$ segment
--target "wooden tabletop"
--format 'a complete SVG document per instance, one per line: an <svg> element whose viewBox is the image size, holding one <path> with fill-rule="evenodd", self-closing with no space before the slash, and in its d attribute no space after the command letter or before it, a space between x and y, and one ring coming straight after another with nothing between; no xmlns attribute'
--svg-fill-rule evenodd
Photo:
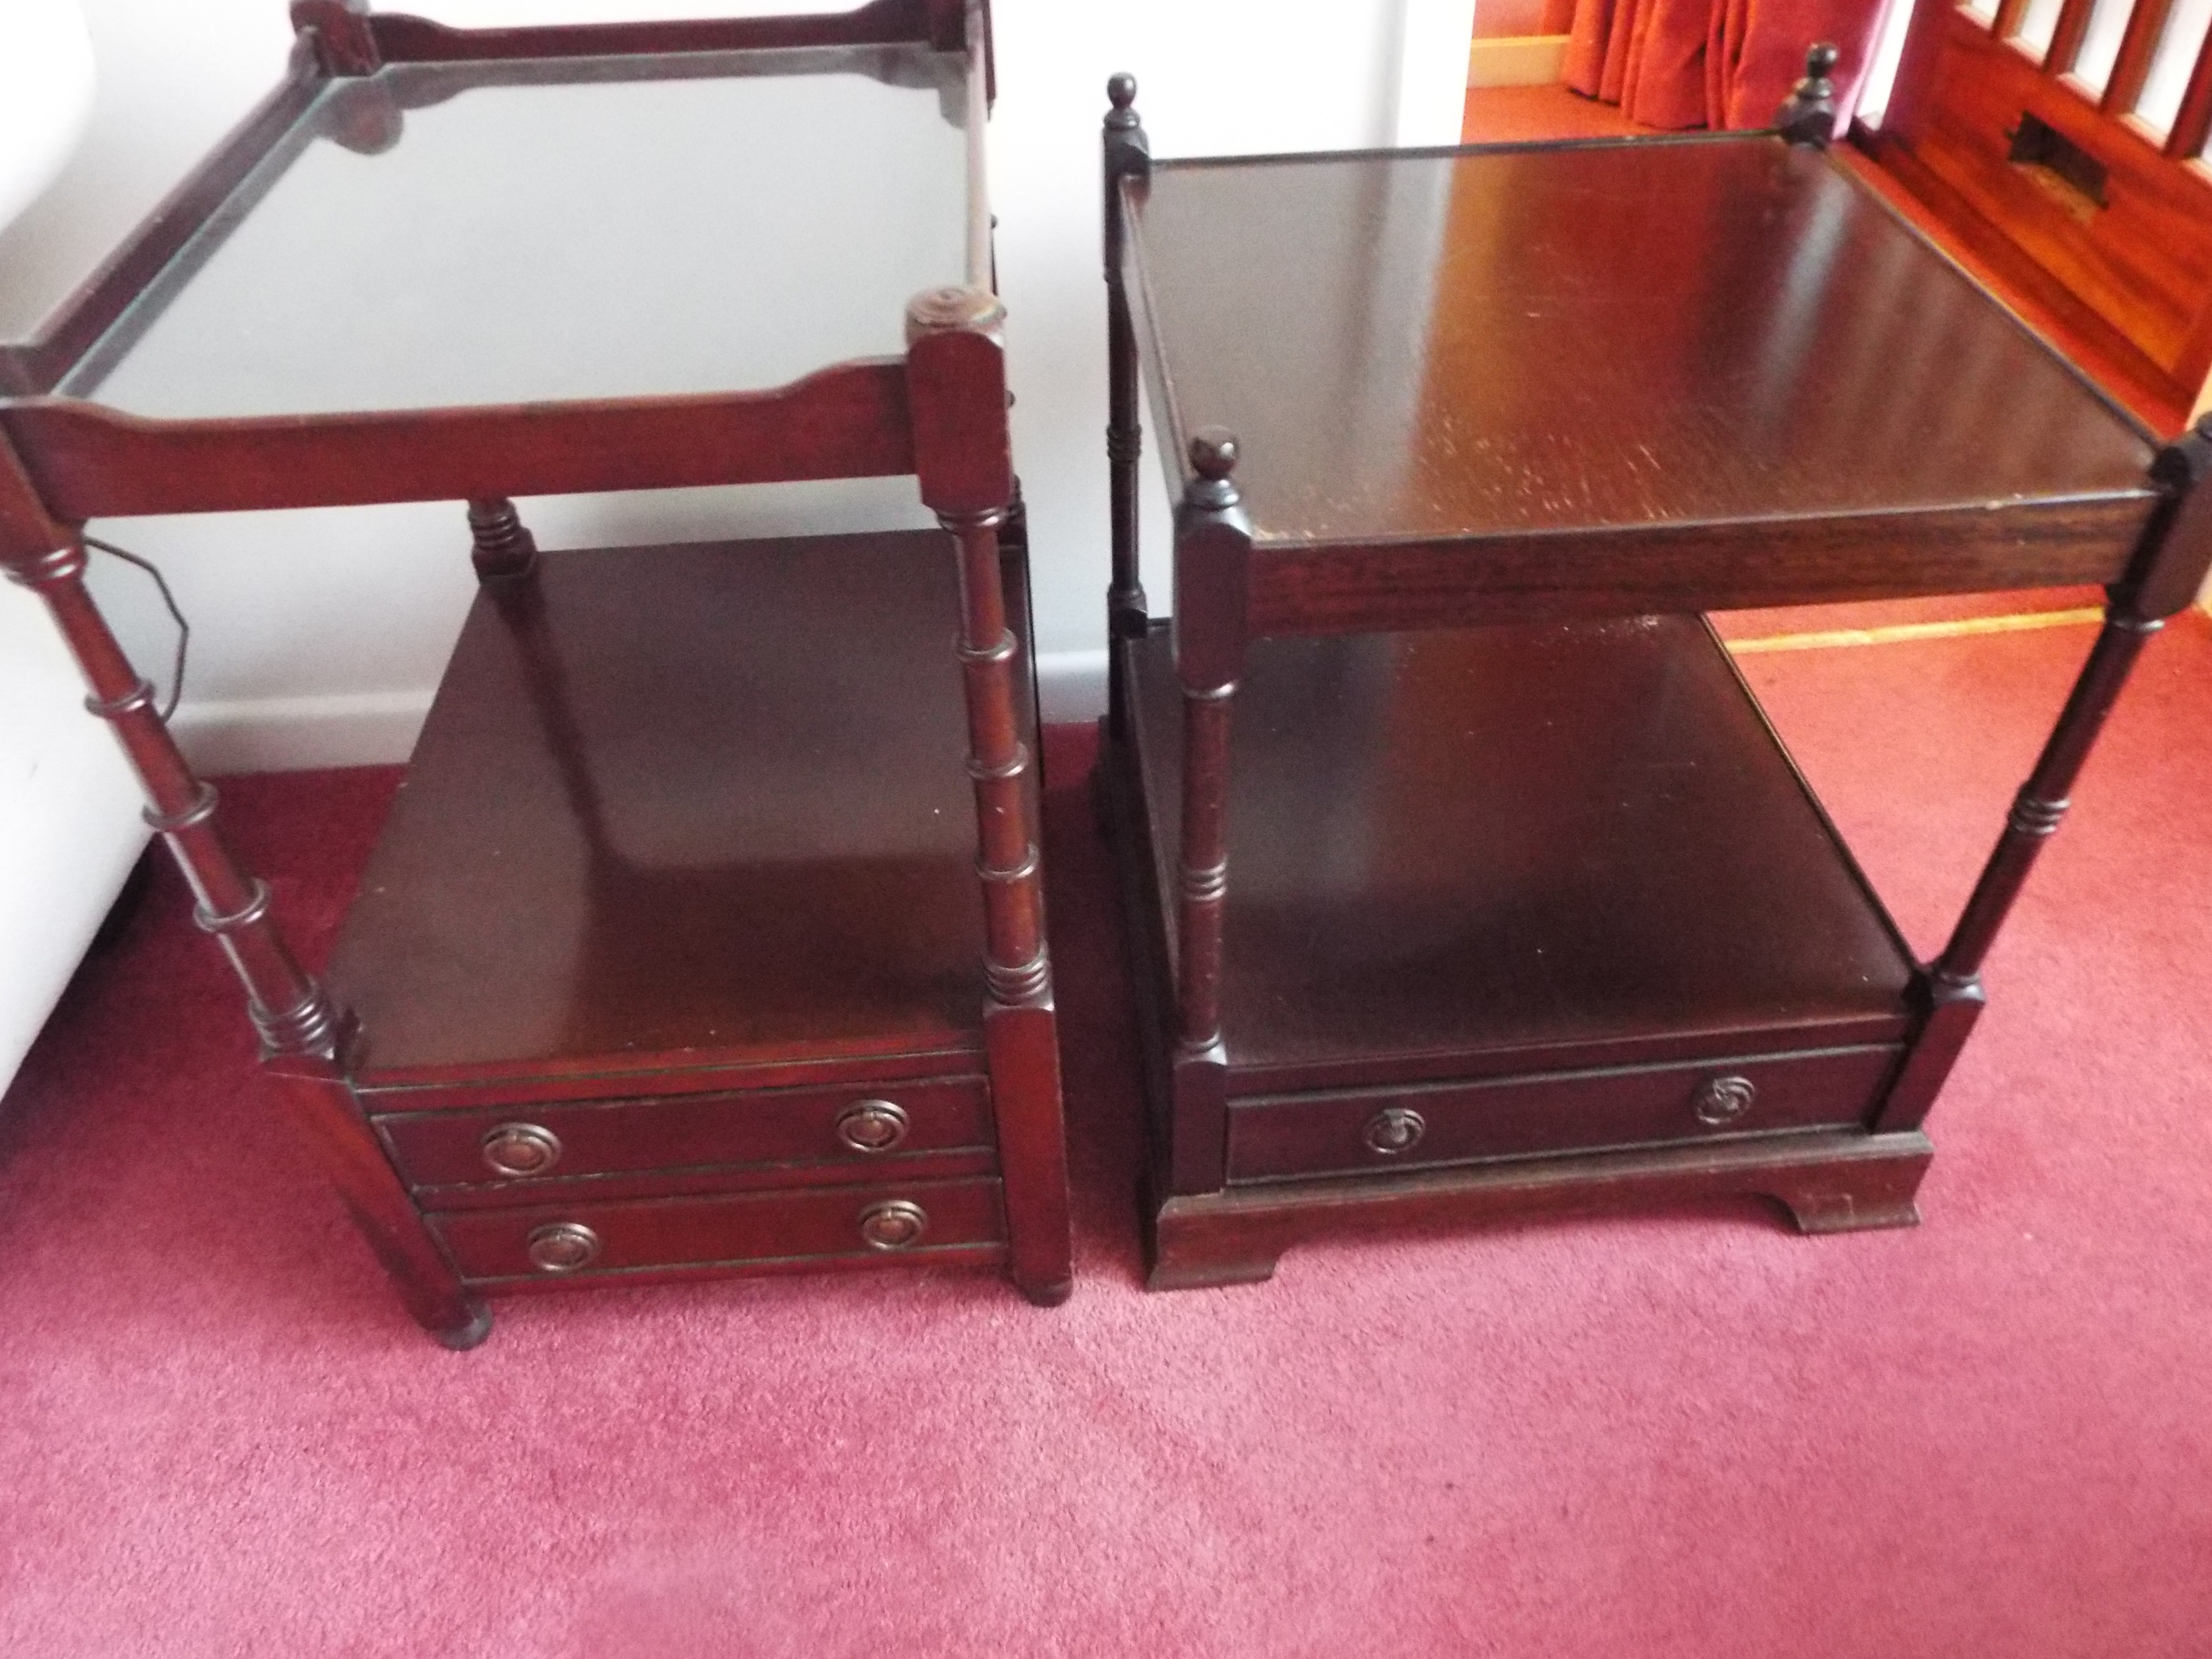
<svg viewBox="0 0 2212 1659"><path fill-rule="evenodd" d="M1384 581L1300 555L1443 543L1549 542L1504 564L1394 570L1391 579L1520 586L1645 581L1644 601L1684 597L1696 583L1782 599L2114 579L2148 514L2152 441L2055 354L1823 152L1746 137L1162 163L1129 190L1133 280L1159 420L1178 458L1198 427L1227 427L1242 447L1236 476L1255 527L1255 622L1293 631ZM1691 574L1658 580L1615 555L1686 530L1718 551ZM1745 572L1778 528L1826 547L1782 572ZM1602 542L1608 568L1595 576L1562 567ZM1416 621L1403 605L1369 626Z"/></svg>

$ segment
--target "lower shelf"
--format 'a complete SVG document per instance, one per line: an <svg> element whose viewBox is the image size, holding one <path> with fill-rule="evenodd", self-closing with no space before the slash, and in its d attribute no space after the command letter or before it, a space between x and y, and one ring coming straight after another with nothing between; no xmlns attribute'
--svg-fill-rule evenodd
<svg viewBox="0 0 2212 1659"><path fill-rule="evenodd" d="M1154 1284L1166 1287L1266 1277L1280 1247L1313 1231L1375 1220L1468 1218L1502 1208L1583 1208L1744 1192L1781 1198L1809 1231L1908 1223L1928 1142L1869 1130L1916 1027L1916 963L1716 639L1695 617L1253 642L1231 705L1220 1050L1182 1055L1172 1041L1182 702L1164 629L1119 647L1127 738L1107 748L1102 791L1123 870L1152 1106Z"/></svg>
<svg viewBox="0 0 2212 1659"><path fill-rule="evenodd" d="M362 1023L356 1074L369 1085L735 1060L981 1054L983 938L960 673L948 639L960 616L954 560L943 534L915 532L542 554L531 574L487 583L471 610L329 968L331 989Z"/></svg>
<svg viewBox="0 0 2212 1659"><path fill-rule="evenodd" d="M1559 625L1254 642L1232 704L1222 1029L1235 1095L1894 1043L1910 1029L1911 955L1701 618L1648 617ZM1182 704L1168 633L1161 629L1124 647L1134 750L1120 772L1149 931L1171 956L1179 825Z"/></svg>

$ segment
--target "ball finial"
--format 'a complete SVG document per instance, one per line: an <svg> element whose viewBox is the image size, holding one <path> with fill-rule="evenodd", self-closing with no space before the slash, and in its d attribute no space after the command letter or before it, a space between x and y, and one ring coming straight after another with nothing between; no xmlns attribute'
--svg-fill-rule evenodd
<svg viewBox="0 0 2212 1659"><path fill-rule="evenodd" d="M1810 47L1807 54L1806 69L1808 77L1817 80L1828 76L1835 69L1839 60L1839 49L1834 43L1819 42Z"/></svg>
<svg viewBox="0 0 2212 1659"><path fill-rule="evenodd" d="M1212 483L1227 479L1239 459L1239 445L1234 434L1222 427L1205 427L1194 431L1190 441L1188 453L1193 468L1202 477Z"/></svg>
<svg viewBox="0 0 2212 1659"><path fill-rule="evenodd" d="M1133 105L1138 88L1136 78L1133 74L1125 71L1113 74L1107 82L1107 94L1113 108L1118 111L1127 110Z"/></svg>

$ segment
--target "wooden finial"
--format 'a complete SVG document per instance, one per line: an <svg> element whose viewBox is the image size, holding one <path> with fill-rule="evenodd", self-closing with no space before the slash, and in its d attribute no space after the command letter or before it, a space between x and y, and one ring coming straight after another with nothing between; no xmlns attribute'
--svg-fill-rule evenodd
<svg viewBox="0 0 2212 1659"><path fill-rule="evenodd" d="M949 285L923 291L908 302L905 330L908 344L928 334L968 330L988 331L1004 320L1005 308L996 295L983 289L960 285Z"/></svg>
<svg viewBox="0 0 2212 1659"><path fill-rule="evenodd" d="M1125 71L1113 74L1108 81L1106 89L1111 108L1105 119L1106 127L1112 130L1126 130L1136 127L1139 121L1133 106L1139 86L1134 76Z"/></svg>
<svg viewBox="0 0 2212 1659"><path fill-rule="evenodd" d="M1833 43L1820 42L1808 48L1805 75L1778 112L1776 127L1788 143L1825 149L1832 139L1836 119L1835 88L1830 76L1839 61L1839 51Z"/></svg>
<svg viewBox="0 0 2212 1659"><path fill-rule="evenodd" d="M1197 429L1191 437L1188 451L1191 465L1197 476L1186 489L1186 499L1194 506L1211 510L1233 507L1241 501L1241 495L1230 477L1239 459L1239 444L1235 435L1225 428L1211 426Z"/></svg>

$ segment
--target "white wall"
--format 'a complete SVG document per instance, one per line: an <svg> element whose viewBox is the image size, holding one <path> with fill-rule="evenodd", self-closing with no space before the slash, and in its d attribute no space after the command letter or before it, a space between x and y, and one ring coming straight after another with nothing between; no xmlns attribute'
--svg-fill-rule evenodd
<svg viewBox="0 0 2212 1659"><path fill-rule="evenodd" d="M1017 458L1030 505L1039 639L1054 714L1079 716L1103 696L1103 594L1107 580L1103 291L1098 258L1097 129L1108 73L1133 70L1158 155L1455 143L1472 0L995 0L1000 96L991 141L1001 284L1008 307ZM108 522L94 529L161 562L195 626L189 695L177 726L198 759L218 769L367 762L404 756L472 591L459 507L432 505ZM86 0L102 78L88 137L67 171L0 241L0 335L25 332L277 77L290 40L282 0ZM923 522L907 480L532 501L525 514L547 546ZM412 8L457 25L836 8L714 0L422 0ZM95 579L127 642L157 679L167 658L168 623L137 572L106 568ZM1148 580L1156 596L1168 590L1162 568Z"/></svg>

